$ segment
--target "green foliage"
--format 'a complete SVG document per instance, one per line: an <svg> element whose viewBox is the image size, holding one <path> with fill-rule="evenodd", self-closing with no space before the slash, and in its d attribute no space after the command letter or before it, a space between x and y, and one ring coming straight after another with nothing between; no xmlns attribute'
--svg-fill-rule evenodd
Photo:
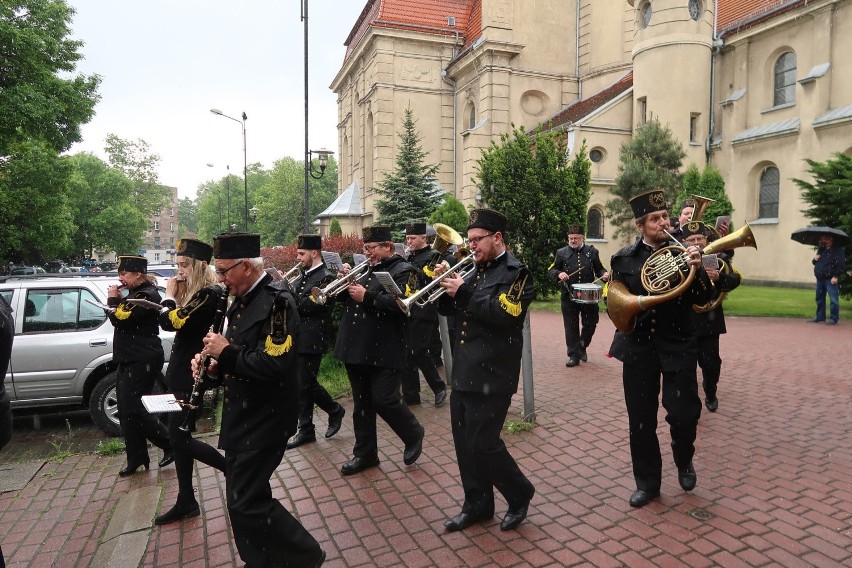
<svg viewBox="0 0 852 568"><path fill-rule="evenodd" d="M530 421L522 421L508 420L504 422L504 429L507 434L516 434L532 430L534 426L534 422Z"/></svg>
<svg viewBox="0 0 852 568"><path fill-rule="evenodd" d="M99 440L96 450L96 454L104 457L122 454L125 450L125 447L122 438L115 437L105 440Z"/></svg>
<svg viewBox="0 0 852 568"><path fill-rule="evenodd" d="M47 143L33 140L10 144L6 159L0 159L0 258L23 262L40 264L47 260L56 258L70 246L69 234L72 230L72 216L69 204L69 179L72 169L68 159L60 157Z"/></svg>
<svg viewBox="0 0 852 568"><path fill-rule="evenodd" d="M329 228L329 236L336 237L342 236L342 228L338 219L336 218L332 218Z"/></svg>
<svg viewBox="0 0 852 568"><path fill-rule="evenodd" d="M188 236L197 234L198 229L197 212L197 202L189 198L179 198L178 213L179 225L178 238L187 238Z"/></svg>
<svg viewBox="0 0 852 568"><path fill-rule="evenodd" d="M722 215L732 215L734 208L725 191L725 184L724 179L719 171L711 165L707 165L703 171L699 171L696 165L692 164L683 175L682 182L683 191L677 197L673 211L676 217L679 213L683 203L687 199L692 199L695 194L715 201L706 208L701 220L710 227L714 227L716 217Z"/></svg>
<svg viewBox="0 0 852 568"><path fill-rule="evenodd" d="M330 353L326 353L322 359L318 376L318 381L328 392L332 398L336 398L340 396L351 392L351 385L349 382L345 367L342 362L335 357Z"/></svg>
<svg viewBox="0 0 852 568"><path fill-rule="evenodd" d="M508 239L515 253L531 269L537 297L545 297L557 291L556 285L547 277L547 269L556 250L563 245L567 225L574 223L585 223L591 191L589 186L590 168L584 145L577 153L573 161L569 163L563 138L554 133L538 133L531 137L521 127L514 129L512 134L502 134L499 146L495 141L484 151L479 161L479 186L483 201L490 207L504 213L508 218Z"/></svg>
<svg viewBox="0 0 852 568"><path fill-rule="evenodd" d="M100 79L97 75L85 76L81 74L74 75L76 63L83 58L79 50L83 43L69 38L71 34L70 24L74 11L65 0L8 0L0 3L0 156L6 156L13 152L11 144L28 140L42 140L56 153L67 150L71 144L81 140L80 125L88 122L93 117Z"/></svg>
<svg viewBox="0 0 852 568"><path fill-rule="evenodd" d="M469 218L468 212L460 201L452 196L448 194L444 196L444 201L432 214L428 219L428 222L433 225L436 223L442 223L451 227L464 236Z"/></svg>
<svg viewBox="0 0 852 568"><path fill-rule="evenodd" d="M805 160L809 166L809 172L813 178L813 182L797 179L792 179L802 191L802 198L808 206L801 212L816 226L828 226L845 231L848 235L852 235L852 157L843 153L835 153L833 158L821 163L810 159ZM852 277L847 270L840 278L841 290L845 297L852 297ZM847 265L852 257L852 241L845 246Z"/></svg>
<svg viewBox="0 0 852 568"><path fill-rule="evenodd" d="M442 193L436 182L436 176L439 169L439 164L425 165L426 153L420 144L421 136L416 132L412 108L405 109L403 120L403 131L399 134L400 144L396 158L395 170L379 183L376 192L382 197L375 202L375 208L378 214L377 224L389 226L394 233L395 240L399 241L403 240L403 230L406 223L411 220L427 219L440 204Z"/></svg>
<svg viewBox="0 0 852 568"><path fill-rule="evenodd" d="M658 120L654 119L638 127L632 139L621 145L619 171L615 185L610 191L615 197L606 203L606 214L610 221L616 228L613 238L628 237L635 234L635 225L631 209L628 202L634 196L656 189L663 190L668 204L674 204L676 198L681 189L681 171L682 161L686 154L681 143L673 137L670 129L661 125Z"/></svg>
<svg viewBox="0 0 852 568"><path fill-rule="evenodd" d="M171 191L165 186L159 185L157 170L160 160L159 155L152 153L147 142L141 139L133 141L124 140L113 134L107 134L105 141L105 150L110 165L122 172L124 176L132 182L133 190L131 194L131 201L134 207L146 218L167 206L171 197Z"/></svg>

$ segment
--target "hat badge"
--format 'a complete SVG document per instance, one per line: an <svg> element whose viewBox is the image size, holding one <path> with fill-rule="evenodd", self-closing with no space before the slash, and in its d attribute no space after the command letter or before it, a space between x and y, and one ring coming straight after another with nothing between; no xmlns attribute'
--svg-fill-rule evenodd
<svg viewBox="0 0 852 568"><path fill-rule="evenodd" d="M177 241L176 246L176 252L178 255L182 255L186 252L187 246L186 242L182 239L181 239Z"/></svg>
<svg viewBox="0 0 852 568"><path fill-rule="evenodd" d="M649 195L649 201L653 207L665 207L665 200L663 192L655 192Z"/></svg>

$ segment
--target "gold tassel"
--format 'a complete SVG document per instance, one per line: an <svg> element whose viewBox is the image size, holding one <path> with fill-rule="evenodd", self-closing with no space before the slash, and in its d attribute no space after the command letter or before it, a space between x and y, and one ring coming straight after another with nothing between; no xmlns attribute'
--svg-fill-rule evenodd
<svg viewBox="0 0 852 568"><path fill-rule="evenodd" d="M169 312L169 319L173 327L177 330L182 328L186 321L189 317L189 314L185 317L181 318L179 314L180 310L176 309Z"/></svg>
<svg viewBox="0 0 852 568"><path fill-rule="evenodd" d="M119 304L115 310L115 314L116 318L120 320L124 320L130 317L133 307L126 308L124 304Z"/></svg>
<svg viewBox="0 0 852 568"><path fill-rule="evenodd" d="M435 274L435 270L429 268L429 265L425 265L427 266L424 266L423 271L430 279L434 278Z"/></svg>
<svg viewBox="0 0 852 568"><path fill-rule="evenodd" d="M505 311L511 315L516 317L520 315L522 310L521 304L512 302L508 299L507 294L504 293L499 296L499 300L502 307Z"/></svg>
<svg viewBox="0 0 852 568"><path fill-rule="evenodd" d="M412 290L409 284L406 284L405 297L410 297L418 290Z"/></svg>
<svg viewBox="0 0 852 568"><path fill-rule="evenodd" d="M279 345L275 343L269 334L266 339L264 352L271 356L279 356L290 351L292 345L292 336L288 335L285 341Z"/></svg>

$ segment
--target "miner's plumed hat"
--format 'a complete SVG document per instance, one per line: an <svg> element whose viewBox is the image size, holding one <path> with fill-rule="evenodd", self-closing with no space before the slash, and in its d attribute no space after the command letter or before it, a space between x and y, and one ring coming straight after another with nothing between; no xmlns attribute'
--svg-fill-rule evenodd
<svg viewBox="0 0 852 568"><path fill-rule="evenodd" d="M632 209L634 217L637 220L650 213L667 209L664 192L660 190L654 190L636 196L629 200L630 205Z"/></svg>
<svg viewBox="0 0 852 568"><path fill-rule="evenodd" d="M489 231L505 233L508 222L506 216L499 212L491 209L484 208L482 209L475 209L471 210L469 218L468 230L475 228L481 228Z"/></svg>
<svg viewBox="0 0 852 568"><path fill-rule="evenodd" d="M569 235L585 235L584 230L584 226L580 224L573 224L568 226L567 233Z"/></svg>
<svg viewBox="0 0 852 568"><path fill-rule="evenodd" d="M217 259L241 259L256 258L260 256L260 235L255 233L225 232L214 237L214 257Z"/></svg>
<svg viewBox="0 0 852 568"><path fill-rule="evenodd" d="M418 221L411 221L406 225L405 230L405 235L427 235L427 230L426 223Z"/></svg>
<svg viewBox="0 0 852 568"><path fill-rule="evenodd" d="M322 237L319 235L308 234L298 235L297 244L297 248L307 250L322 250Z"/></svg>
<svg viewBox="0 0 852 568"><path fill-rule="evenodd" d="M117 271L122 272L132 272L147 273L147 258L141 256L129 255L127 256L119 256L117 268Z"/></svg>
<svg viewBox="0 0 852 568"><path fill-rule="evenodd" d="M375 226L364 227L362 230L362 239L364 243L388 242L392 242L391 229L387 226Z"/></svg>
<svg viewBox="0 0 852 568"><path fill-rule="evenodd" d="M176 254L179 256L184 256L203 261L210 262L212 257L213 248L208 244L195 239L179 239L176 244Z"/></svg>

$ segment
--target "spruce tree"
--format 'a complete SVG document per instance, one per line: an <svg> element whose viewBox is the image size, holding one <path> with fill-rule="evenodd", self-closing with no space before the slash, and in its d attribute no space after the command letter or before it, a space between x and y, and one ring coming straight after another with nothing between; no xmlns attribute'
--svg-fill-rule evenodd
<svg viewBox="0 0 852 568"><path fill-rule="evenodd" d="M401 241L404 227L410 220L426 220L439 205L443 194L436 180L439 164L428 165L424 163L427 155L420 143L422 138L416 131L412 108L408 107L404 114L395 170L379 183L376 192L382 197L375 202L375 207L378 214L377 224L390 226L396 240Z"/></svg>

